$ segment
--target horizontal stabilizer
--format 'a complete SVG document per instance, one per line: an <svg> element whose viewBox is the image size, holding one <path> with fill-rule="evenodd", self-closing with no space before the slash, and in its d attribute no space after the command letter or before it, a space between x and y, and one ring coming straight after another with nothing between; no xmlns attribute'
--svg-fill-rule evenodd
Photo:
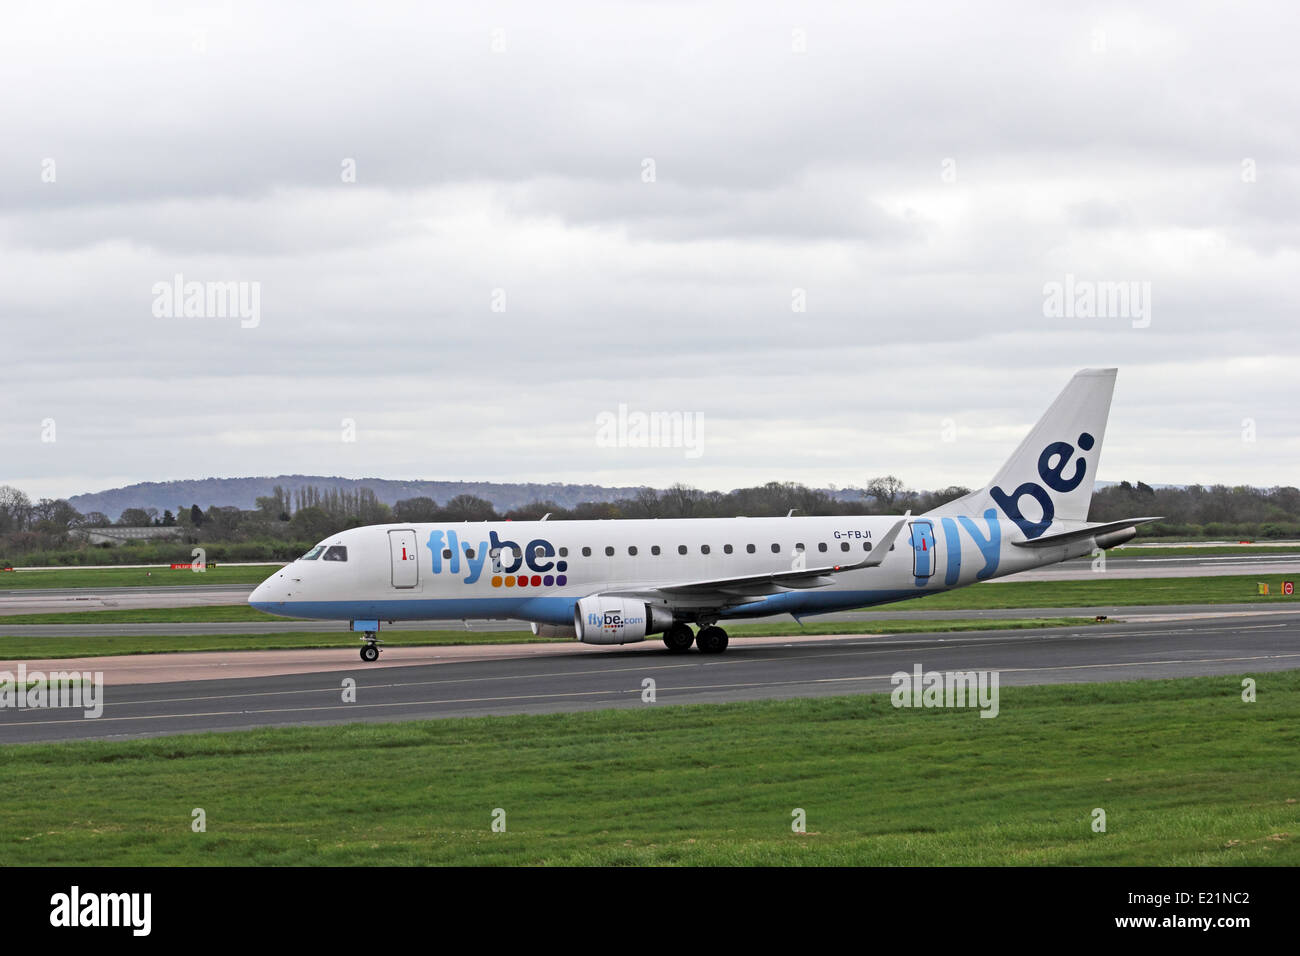
<svg viewBox="0 0 1300 956"><path fill-rule="evenodd" d="M1028 548L1043 548L1054 547L1120 531L1153 521L1161 520L1161 517L1140 517L1120 520L1067 531L1051 535L1046 535L1031 539L1014 541L1016 546Z"/></svg>

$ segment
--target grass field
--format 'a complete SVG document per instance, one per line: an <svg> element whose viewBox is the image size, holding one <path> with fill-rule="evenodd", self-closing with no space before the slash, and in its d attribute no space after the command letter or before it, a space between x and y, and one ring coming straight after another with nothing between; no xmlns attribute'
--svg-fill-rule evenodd
<svg viewBox="0 0 1300 956"><path fill-rule="evenodd" d="M449 864L702 864L1175 865L1300 864L1300 671L1258 675L1258 703L1242 703L1238 677L1001 689L1001 714L991 721L970 710L895 710L884 695L388 724L370 724L6 748L6 812L0 816L0 865ZM805 810L807 833L791 832L792 811ZM1106 833L1091 830L1094 807L1106 811ZM206 813L206 833L190 830L195 807ZM505 813L505 833L490 829L497 808Z"/></svg>
<svg viewBox="0 0 1300 956"><path fill-rule="evenodd" d="M172 635L0 636L0 660L20 660L176 652L273 650L319 648L359 648L359 635L339 629L317 632L284 632L250 635ZM1090 618L1038 618L1001 620L964 619L933 622L908 620L876 621L867 623L809 624L797 634L894 634L1003 629L1014 630L1064 626L1082 627L1096 623ZM495 631L469 631L459 630L384 631L385 646L425 646L573 642L572 638L535 638L529 630ZM787 624L749 624L727 629L732 638L787 635L795 631ZM648 640L659 641L657 634Z"/></svg>
<svg viewBox="0 0 1300 956"><path fill-rule="evenodd" d="M990 609L1032 607L1095 607L1176 604L1255 603L1265 605L1300 604L1300 597L1285 597L1280 594L1283 575L1238 575L1211 577L1116 579L1098 575L1096 580L987 582L925 598L919 602L908 602L895 606L919 609L925 607L937 609ZM1261 581L1269 582L1272 594L1258 597L1256 584Z"/></svg>
<svg viewBox="0 0 1300 956"><path fill-rule="evenodd" d="M12 572L0 572L0 590L136 587L188 586L205 585L248 585L250 590L280 568L280 564L240 566L212 565L203 572L181 569L173 570L164 566L146 568L92 567L51 570L19 570Z"/></svg>
<svg viewBox="0 0 1300 956"><path fill-rule="evenodd" d="M270 624L286 620L301 620L270 615L244 604L234 605L208 605L172 608L99 609L82 611L39 613L0 616L0 631L7 624L83 624L106 623L249 623L262 622ZM330 626L329 621L322 626Z"/></svg>

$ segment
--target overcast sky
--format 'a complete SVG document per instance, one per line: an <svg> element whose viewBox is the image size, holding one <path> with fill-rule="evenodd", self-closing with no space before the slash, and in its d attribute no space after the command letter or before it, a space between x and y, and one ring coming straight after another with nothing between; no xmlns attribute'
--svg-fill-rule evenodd
<svg viewBox="0 0 1300 956"><path fill-rule="evenodd" d="M291 473L410 478L734 487L771 480L855 486L888 472L919 488L984 484L1078 367L1119 366L1101 480L1300 484L1300 135L1300 14L1294 3L1077 5L1052 13L1029 4L590 3L450 4L57 4L8 4L0 44L0 381L0 480L39 496L65 496L142 480ZM597 420L625 405L629 413L684 412L699 430L692 448L606 447ZM167 314L156 287L184 282L238 282L260 296L256 317ZM1135 282L1127 314L1054 315L1044 288Z"/></svg>

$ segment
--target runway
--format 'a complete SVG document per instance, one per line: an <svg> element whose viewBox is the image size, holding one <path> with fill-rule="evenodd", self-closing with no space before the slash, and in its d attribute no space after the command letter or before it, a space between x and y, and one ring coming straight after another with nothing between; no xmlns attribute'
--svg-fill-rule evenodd
<svg viewBox="0 0 1300 956"><path fill-rule="evenodd" d="M1160 619L1036 631L994 631L906 635L736 639L725 655L668 655L657 641L609 650L573 644L389 649L378 668L362 664L351 651L281 652L316 656L330 670L302 673L108 685L102 717L87 720L80 710L0 709L0 743L90 739L113 739L244 728L461 717L494 714L528 714L890 691L890 674L920 664L924 670L997 670L1003 686L1239 674L1259 675L1300 667L1300 611L1279 611L1267 614L1231 613L1173 621ZM267 652L213 655L236 667ZM346 677L356 680L356 701L345 704L341 688ZM642 702L645 679L655 681L656 703ZM60 661L62 669L82 669L71 661ZM1267 693L1267 679L1261 676L1259 693ZM311 666L305 658L290 666Z"/></svg>
<svg viewBox="0 0 1300 956"><path fill-rule="evenodd" d="M41 613L59 613L119 609L194 607L244 604L253 587L233 587L229 585L177 585L173 586L40 589L16 589L0 591L0 616Z"/></svg>

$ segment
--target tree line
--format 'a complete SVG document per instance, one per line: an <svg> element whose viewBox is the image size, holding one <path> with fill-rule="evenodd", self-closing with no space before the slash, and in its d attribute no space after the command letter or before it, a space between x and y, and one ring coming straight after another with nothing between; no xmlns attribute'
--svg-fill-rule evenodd
<svg viewBox="0 0 1300 956"><path fill-rule="evenodd" d="M0 562L31 565L167 562L189 558L191 547L203 546L209 560L287 560L333 532L371 524L508 520L554 520L809 515L921 514L970 491L957 485L937 491L916 491L891 474L872 479L860 488L822 490L784 481L724 492L700 490L680 483L664 490L642 488L631 497L608 503L582 503L568 509L546 500L499 512L490 501L466 493L440 503L428 497L412 497L388 506L369 489L274 488L271 495L258 498L252 511L227 506L125 509L115 523L99 511L82 514L64 499L31 500L19 489L0 485ZM1144 528L1144 536L1255 538L1300 538L1300 490L1294 487L1200 486L1161 488L1126 481L1094 492L1089 518L1097 522L1160 514L1165 519ZM91 546L79 531L112 527L175 527L174 539Z"/></svg>

